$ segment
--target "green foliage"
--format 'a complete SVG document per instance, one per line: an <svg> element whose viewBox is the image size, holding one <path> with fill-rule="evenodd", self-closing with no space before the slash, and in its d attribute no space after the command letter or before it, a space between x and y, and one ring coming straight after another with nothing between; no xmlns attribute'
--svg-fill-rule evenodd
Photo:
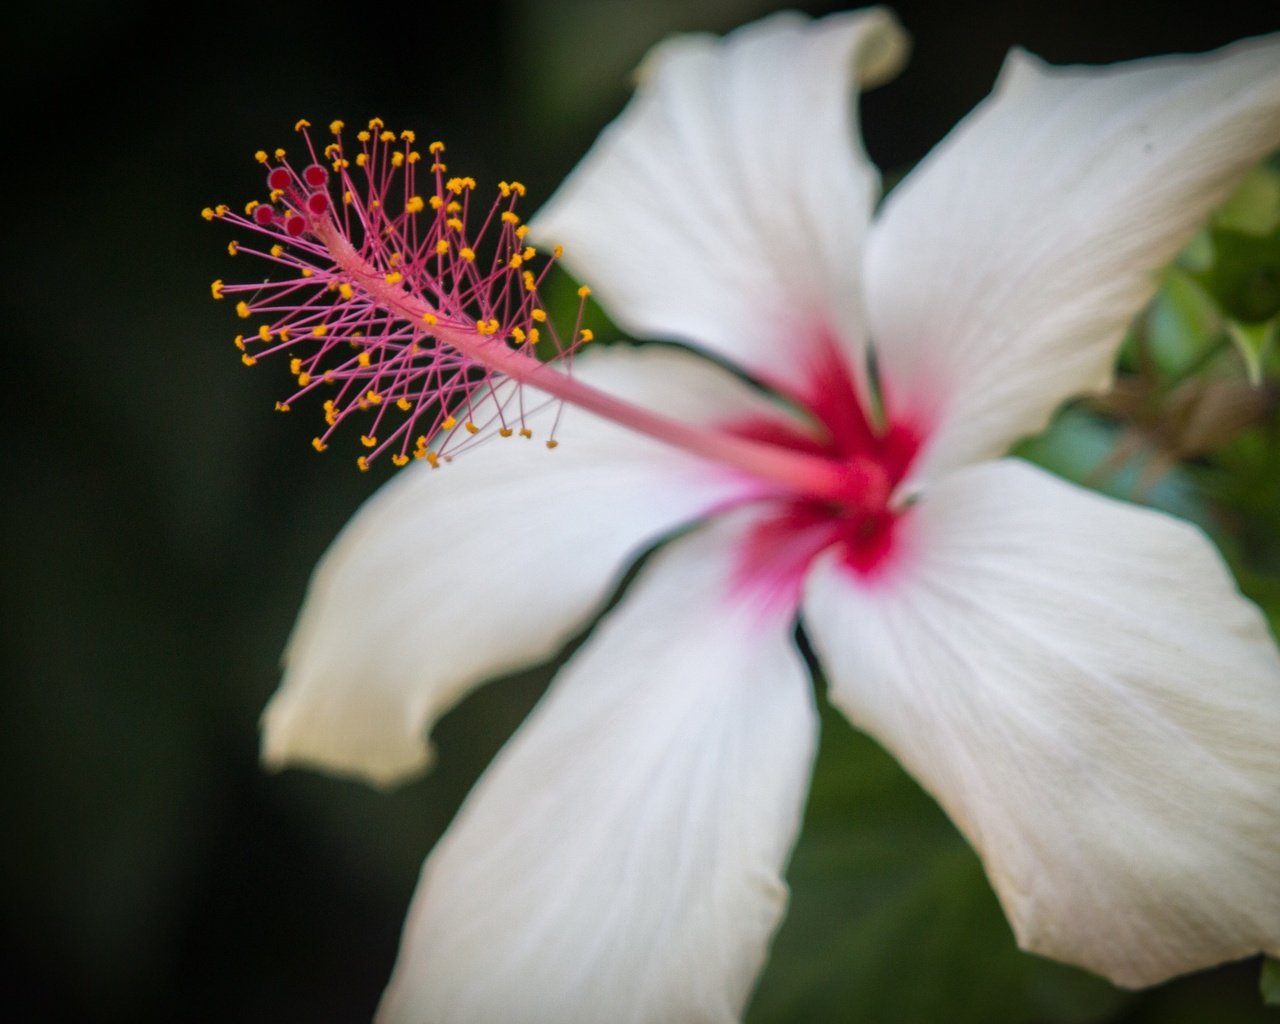
<svg viewBox="0 0 1280 1024"><path fill-rule="evenodd" d="M1268 957L1264 959L1259 982L1263 1000L1268 1006L1280 1006L1280 960Z"/></svg>

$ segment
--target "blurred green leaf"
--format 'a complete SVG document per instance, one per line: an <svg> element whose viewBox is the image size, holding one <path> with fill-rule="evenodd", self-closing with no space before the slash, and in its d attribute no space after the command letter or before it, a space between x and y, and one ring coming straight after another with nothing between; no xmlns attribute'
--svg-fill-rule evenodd
<svg viewBox="0 0 1280 1024"><path fill-rule="evenodd" d="M1280 228L1262 236L1232 229L1214 227L1210 232L1215 258L1210 268L1194 273L1221 307L1234 319L1250 324L1263 322L1280 314Z"/></svg>
<svg viewBox="0 0 1280 1024"><path fill-rule="evenodd" d="M1273 160L1259 165L1240 185L1215 216L1214 221L1218 226L1236 231L1260 235L1268 234L1280 227L1280 166Z"/></svg>
<svg viewBox="0 0 1280 1024"><path fill-rule="evenodd" d="M1191 273L1175 265L1165 270L1160 288L1144 318L1139 322L1144 324L1151 357L1160 373L1176 376L1186 372L1204 359L1216 343L1222 329L1222 314L1212 297Z"/></svg>
<svg viewBox="0 0 1280 1024"><path fill-rule="evenodd" d="M1264 1003L1270 1006L1280 1006L1280 960L1268 957L1264 959L1260 976L1260 989Z"/></svg>
<svg viewBox="0 0 1280 1024"><path fill-rule="evenodd" d="M1248 381L1255 387L1262 384L1264 377L1264 359L1269 349L1274 347L1276 338L1280 332L1280 315L1265 322L1253 324L1242 323L1234 320L1227 321L1228 332L1245 365Z"/></svg>

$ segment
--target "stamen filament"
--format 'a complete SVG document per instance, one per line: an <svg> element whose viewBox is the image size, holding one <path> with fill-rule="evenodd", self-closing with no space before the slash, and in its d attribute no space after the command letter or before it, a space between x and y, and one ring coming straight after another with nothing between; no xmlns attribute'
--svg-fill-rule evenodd
<svg viewBox="0 0 1280 1024"><path fill-rule="evenodd" d="M465 356L503 376L687 452L739 469L757 478L773 481L788 491L822 499L847 500L852 490L850 468L832 459L736 435L723 430L692 425L612 396L537 359L525 349L511 349L501 338L479 333L471 323L452 323L420 297L387 283L383 275L363 259L334 223L327 220L310 228L338 266L376 300L376 304L412 323L421 322L426 314L437 318L430 332Z"/></svg>

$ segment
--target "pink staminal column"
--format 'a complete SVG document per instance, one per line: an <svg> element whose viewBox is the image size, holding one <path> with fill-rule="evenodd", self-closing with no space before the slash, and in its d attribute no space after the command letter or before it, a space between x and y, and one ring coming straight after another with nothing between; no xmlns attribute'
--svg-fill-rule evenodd
<svg viewBox="0 0 1280 1024"><path fill-rule="evenodd" d="M250 203L241 214L224 205L204 210L205 219L227 221L261 241L228 245L232 255L251 255L270 264L274 273L264 282L212 285L214 298L235 297L237 315L259 326L235 338L245 364L270 356L286 356L298 387L277 407L286 411L303 396L322 391L326 430L312 442L323 451L339 425L363 413L361 469L383 453L402 466L416 456L436 466L484 437L532 434L526 415L544 402L566 402L751 478L753 496L779 502L774 527L761 526L759 548L772 550L771 533L810 536L832 531L860 558L874 560L873 551L900 469L860 409L852 421L831 414L838 397L816 394L811 411L820 427L812 438L782 423L710 426L683 422L606 394L571 376L573 354L592 337L581 325L584 285L576 321L567 335L557 331L543 304L540 288L559 251L539 265L515 207L526 190L519 182L500 182L495 202L473 215L474 179L447 176L441 142L428 145L430 190L424 198L418 187L422 157L412 132L394 133L376 118L347 145L341 121L330 124L333 141L317 150L306 121L298 122L306 156L302 164L291 163L284 150L256 155L267 171L268 201Z"/></svg>

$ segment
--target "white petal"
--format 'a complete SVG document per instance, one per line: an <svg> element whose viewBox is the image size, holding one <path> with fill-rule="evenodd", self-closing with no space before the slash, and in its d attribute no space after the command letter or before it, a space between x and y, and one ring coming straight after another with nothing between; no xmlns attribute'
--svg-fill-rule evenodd
<svg viewBox="0 0 1280 1024"><path fill-rule="evenodd" d="M889 198L868 242L867 292L873 340L893 411L937 426L913 472L917 480L1005 451L1014 440L1040 430L1063 399L1109 385L1115 353L1126 325L1155 291L1157 269L1166 264L1252 165L1280 144L1280 35L1200 56L1159 58L1101 68L1050 68L1025 53L1012 52L992 97L973 112Z"/></svg>
<svg viewBox="0 0 1280 1024"><path fill-rule="evenodd" d="M787 899L781 874L798 826L812 763L817 724L810 682L791 640L791 617L765 618L729 596L736 533L721 523L674 542L657 555L487 772L426 864L406 926L400 956L378 1018L384 1024L494 1024L599 1024L726 1024L739 1019Z"/></svg>
<svg viewBox="0 0 1280 1024"><path fill-rule="evenodd" d="M678 37L655 48L642 67L638 94L531 224L537 238L565 244L567 265L591 284L618 325L638 336L674 338L705 347L779 387L804 392L809 362L824 359L823 344L842 344L852 362L861 367L864 342L860 272L862 245L880 179L856 139L853 88L877 83L893 75L905 57L906 37L887 10L873 9L812 21L791 13L775 16L718 39L704 35Z"/></svg>
<svg viewBox="0 0 1280 1024"><path fill-rule="evenodd" d="M579 410L565 409L554 452L520 438L495 439L434 472L422 463L403 471L358 513L319 565L286 655L286 677L264 713L263 758L269 765L308 764L386 785L427 766L431 757L425 734L430 725L472 687L498 674L551 656L601 604L630 560L658 537L730 497L742 484L727 473L708 472L706 464L629 433ZM693 423L761 412L761 400L719 368L677 349L613 347L580 359L576 375L621 398L648 404Z"/></svg>
<svg viewBox="0 0 1280 1024"><path fill-rule="evenodd" d="M905 523L903 570L867 587L829 561L813 571L804 618L837 703L853 721L886 744L944 807L977 849L1023 948L1090 968L1125 986L1139 986L1263 950L1280 954L1280 657L1256 608L1240 597L1219 557L1198 531L1169 517L1092 495L1015 461L961 469L934 487Z"/></svg>

